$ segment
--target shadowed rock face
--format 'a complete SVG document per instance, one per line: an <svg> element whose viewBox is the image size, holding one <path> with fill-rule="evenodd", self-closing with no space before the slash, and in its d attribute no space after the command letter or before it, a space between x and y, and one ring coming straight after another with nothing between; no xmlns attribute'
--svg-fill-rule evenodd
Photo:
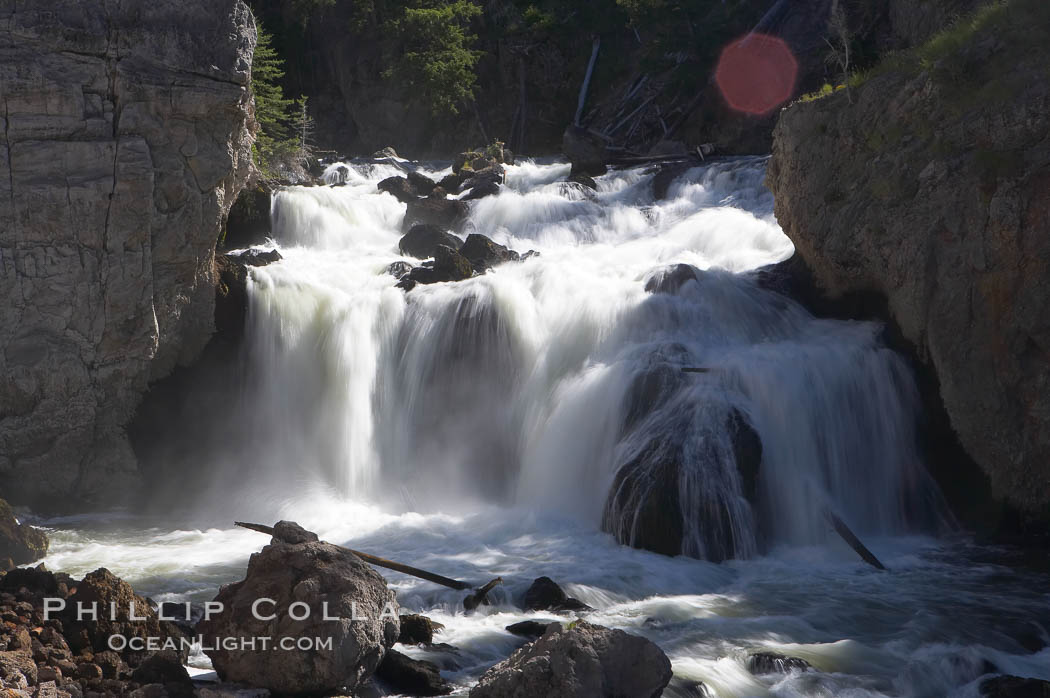
<svg viewBox="0 0 1050 698"><path fill-rule="evenodd" d="M1040 33L1050 19L1048 5L1032 0L1014 0L998 17L925 66L904 62L851 91L785 109L778 123L767 183L776 196L776 217L821 286L831 297L868 293L885 296L892 319L939 378L944 407L964 449L988 475L995 494L1033 519L1046 521L1050 494L1050 280L1050 85L1045 78L1050 52Z"/></svg>
<svg viewBox="0 0 1050 698"><path fill-rule="evenodd" d="M148 383L195 357L213 332L214 247L227 213L250 168L250 101L247 87L256 35L251 15L241 0L131 0L119 3L84 3L77 0L36 0L0 8L0 294L6 300L0 306L0 490L12 501L52 507L56 496L88 502L109 500L136 485L136 463L123 431Z"/></svg>

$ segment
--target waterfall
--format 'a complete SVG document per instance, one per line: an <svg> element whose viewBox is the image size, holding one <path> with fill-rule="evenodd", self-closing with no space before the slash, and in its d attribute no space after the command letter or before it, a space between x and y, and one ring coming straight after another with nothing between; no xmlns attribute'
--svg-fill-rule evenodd
<svg viewBox="0 0 1050 698"><path fill-rule="evenodd" d="M465 232L480 232L513 249L539 251L524 262L506 264L471 280L399 290L386 270L396 260L419 264L397 252L405 205L375 187L380 179L401 172L395 165L340 163L324 174L331 186L282 188L272 198L273 231L284 260L252 271L249 287L249 366L242 404L252 435L249 445L252 483L282 497L320 489L406 511L438 511L481 501L562 513L602 527L624 542L716 560L750 556L768 545L820 543L829 535L823 512L835 510L860 534L907 531L916 509L936 496L916 449L917 392L906 364L885 347L875 324L817 319L791 300L763 287L751 270L788 258L793 249L772 216L772 197L763 186L765 158L741 158L694 167L675 180L663 200L653 200L652 173L637 167L599 177L597 192L566 182L567 164L526 162L510 167L502 193L473 202Z"/></svg>

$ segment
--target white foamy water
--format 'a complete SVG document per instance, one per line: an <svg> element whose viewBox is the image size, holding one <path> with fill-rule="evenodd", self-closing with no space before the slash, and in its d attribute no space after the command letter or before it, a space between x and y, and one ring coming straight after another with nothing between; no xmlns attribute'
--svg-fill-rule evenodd
<svg viewBox="0 0 1050 698"><path fill-rule="evenodd" d="M458 655L429 654L463 690L522 642L502 628L530 616L514 606L533 578L547 574L594 608L593 621L648 636L670 655L677 676L667 695L684 694L689 681L702 681L719 696L825 696L976 695L976 679L987 670L1050 677L1050 651L1026 655L1017 638L1043 633L1050 614L1045 576L1016 574L985 561L986 551L920 536L947 523L936 489L924 472L916 446L917 394L905 362L884 347L876 325L815 319L794 302L759 286L750 270L790 257L793 248L772 218L772 197L761 184L766 162L758 157L693 168L672 185L667 199L654 202L650 175L639 169L609 173L592 193L564 182L568 165L526 163L511 167L502 194L473 202L466 232L480 232L514 249L541 253L467 281L398 290L386 268L401 257L396 249L405 206L375 187L396 165L335 165L324 178L340 187L286 188L273 197L274 235L284 260L251 272L248 363L236 419L247 439L202 468L211 488L196 495L197 509L160 519L56 520L50 567L81 574L103 564L158 600L210 599L220 583L236 580L264 536L230 528L230 521L294 519L332 541L480 584L499 574L507 581L491 607L470 616L462 611L462 594L386 571L403 605L447 625L437 639L458 647ZM633 506L608 508L618 468L630 463L649 473L673 461L675 475L638 492L671 494L684 517L682 550L695 558L737 558L721 564L688 557L671 558L622 546L600 529L610 515L629 536L640 518ZM756 492L749 501L727 424L733 419L750 424L763 443ZM747 673L746 657L752 651L778 651L808 659L819 671L760 678ZM862 564L826 523L828 509L845 519L892 571L881 574ZM699 275L673 293L646 293L652 273L670 264L691 264ZM683 367L707 367L707 373L681 373Z"/></svg>

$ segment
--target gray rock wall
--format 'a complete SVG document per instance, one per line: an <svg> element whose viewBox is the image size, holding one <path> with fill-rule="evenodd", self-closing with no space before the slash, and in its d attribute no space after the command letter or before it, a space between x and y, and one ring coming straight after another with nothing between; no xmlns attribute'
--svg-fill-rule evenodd
<svg viewBox="0 0 1050 698"><path fill-rule="evenodd" d="M123 431L149 381L164 376L176 365L194 359L213 330L215 241L250 168L251 110L248 88L256 28L242 0L0 0L0 299L0 492L13 501L53 506L109 500L136 485L136 463Z"/></svg>

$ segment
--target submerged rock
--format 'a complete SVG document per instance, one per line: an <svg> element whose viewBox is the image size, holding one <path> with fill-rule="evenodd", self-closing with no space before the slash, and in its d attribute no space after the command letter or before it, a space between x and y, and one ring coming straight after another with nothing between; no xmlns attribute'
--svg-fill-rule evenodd
<svg viewBox="0 0 1050 698"><path fill-rule="evenodd" d="M251 557L244 581L222 587L216 599L225 609L197 627L206 640L213 645L216 638L299 638L306 637L332 641L332 648L270 652L217 648L206 651L221 678L282 693L294 694L347 690L352 691L375 672L388 648L396 642L400 630L395 596L377 572L350 552L325 542L310 540L312 535L295 525L277 526L273 542ZM252 604L259 598L273 599L273 606L266 605L260 619L251 612ZM291 606L296 601L308 605L310 613L300 621L293 617ZM339 620L326 620L322 600L327 601L327 615ZM289 544L283 540L304 540Z"/></svg>
<svg viewBox="0 0 1050 698"><path fill-rule="evenodd" d="M447 695L452 692L453 686L441 676L439 667L431 662L413 659L391 648L386 653L376 672L376 676L399 693L412 696L430 696Z"/></svg>
<svg viewBox="0 0 1050 698"><path fill-rule="evenodd" d="M400 260L391 263L386 269L386 273L390 274L396 279L400 280L411 272L414 267L414 265L404 261Z"/></svg>
<svg viewBox="0 0 1050 698"><path fill-rule="evenodd" d="M422 259L428 259L434 257L439 246L445 246L455 250L460 250L464 242L459 238L447 232L439 226L427 224L419 224L414 226L399 240L399 248L402 254Z"/></svg>
<svg viewBox="0 0 1050 698"><path fill-rule="evenodd" d="M672 294L677 294L685 284L691 281L699 282L699 270L689 264L675 264L654 271L647 280L644 287L646 292L655 294L659 293Z"/></svg>
<svg viewBox="0 0 1050 698"><path fill-rule="evenodd" d="M525 593L523 599L523 607L527 610L549 610L557 612L567 612L592 610L589 606L578 600L567 595L558 584L548 577L544 576L536 579Z"/></svg>
<svg viewBox="0 0 1050 698"><path fill-rule="evenodd" d="M758 675L776 673L788 673L792 671L806 671L812 668L806 660L777 653L765 652L759 652L749 656L747 662L748 670L753 674Z"/></svg>
<svg viewBox="0 0 1050 698"><path fill-rule="evenodd" d="M471 698L585 698L606 697L657 698L672 678L671 663L661 649L645 638L578 620L567 628L553 623L539 639L517 650L511 657L488 670L469 694Z"/></svg>
<svg viewBox="0 0 1050 698"><path fill-rule="evenodd" d="M35 528L18 522L11 508L5 500L0 499L0 572L14 566L31 563L46 556L49 545L49 540L44 532Z"/></svg>

